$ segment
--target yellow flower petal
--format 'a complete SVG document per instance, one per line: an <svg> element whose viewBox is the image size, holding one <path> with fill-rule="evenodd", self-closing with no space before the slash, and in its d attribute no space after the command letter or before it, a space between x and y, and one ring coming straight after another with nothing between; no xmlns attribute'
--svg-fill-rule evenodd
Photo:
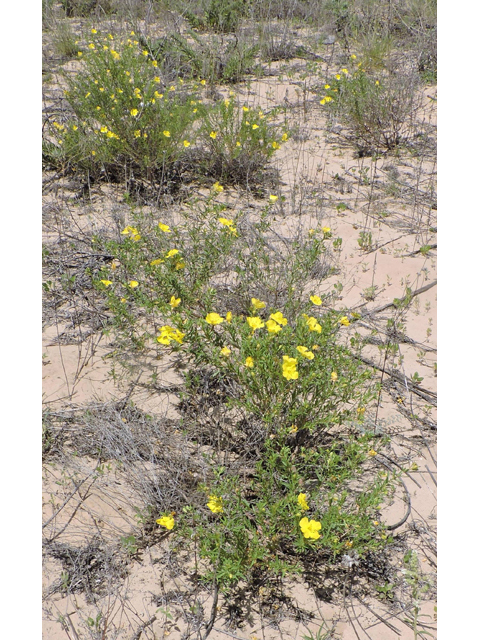
<svg viewBox="0 0 480 640"><path fill-rule="evenodd" d="M163 517L157 520L156 519L156 523L162 526L163 526L169 530L173 529L174 525L174 518L170 516L163 516Z"/></svg>
<svg viewBox="0 0 480 640"><path fill-rule="evenodd" d="M224 318L223 318L217 313L210 313L206 316L205 320L207 323L213 326L220 324L224 322Z"/></svg>

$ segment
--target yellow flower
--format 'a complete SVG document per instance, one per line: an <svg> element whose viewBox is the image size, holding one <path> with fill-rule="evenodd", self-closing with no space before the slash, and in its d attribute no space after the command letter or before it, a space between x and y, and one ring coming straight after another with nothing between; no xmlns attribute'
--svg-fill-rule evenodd
<svg viewBox="0 0 480 640"><path fill-rule="evenodd" d="M120 302L122 303L126 303L126 298L121 298Z"/></svg>
<svg viewBox="0 0 480 640"><path fill-rule="evenodd" d="M162 344L166 345L170 345L171 341L174 340L181 345L183 343L183 339L185 334L174 328L170 326L166 325L161 327L159 331L160 335L157 337L157 341Z"/></svg>
<svg viewBox="0 0 480 640"><path fill-rule="evenodd" d="M106 287L110 286L112 283L112 281L106 280L100 280L101 283Z"/></svg>
<svg viewBox="0 0 480 640"><path fill-rule="evenodd" d="M91 42L88 46L89 49L95 50L95 45L92 43Z"/></svg>
<svg viewBox="0 0 480 640"><path fill-rule="evenodd" d="M266 323L266 326L269 333L273 333L275 334L281 331L282 327L273 320L269 319Z"/></svg>
<svg viewBox="0 0 480 640"><path fill-rule="evenodd" d="M117 52L113 50L111 50L111 54L114 59L116 60L120 59L120 54Z"/></svg>
<svg viewBox="0 0 480 640"><path fill-rule="evenodd" d="M379 84L380 84L378 80L375 82L376 87L377 86L379 86Z"/></svg>
<svg viewBox="0 0 480 640"><path fill-rule="evenodd" d="M227 347L223 347L220 352L221 354L225 356L229 356L231 352L231 350Z"/></svg>
<svg viewBox="0 0 480 640"><path fill-rule="evenodd" d="M92 34L96 34L97 32L98 31L94 28L92 28L91 31Z"/></svg>
<svg viewBox="0 0 480 640"><path fill-rule="evenodd" d="M168 130L164 130L163 133L164 136L168 138L172 137L171 136L170 132Z"/></svg>
<svg viewBox="0 0 480 640"><path fill-rule="evenodd" d="M181 260L175 264L175 269L178 270L185 268L185 262Z"/></svg>
<svg viewBox="0 0 480 640"><path fill-rule="evenodd" d="M283 364L282 368L283 372L283 376L288 380L293 380L298 379L298 372L296 368L297 364L297 359L284 355L283 358Z"/></svg>
<svg viewBox="0 0 480 640"><path fill-rule="evenodd" d="M368 455L372 457L374 457L378 454L377 453L374 449L372 449L368 451Z"/></svg>
<svg viewBox="0 0 480 640"><path fill-rule="evenodd" d="M335 77L338 81L339 80L341 79L341 75L340 74L336 74Z"/></svg>
<svg viewBox="0 0 480 640"><path fill-rule="evenodd" d="M320 297L316 295L312 295L311 297L310 295L310 300L314 305L319 306L322 304L322 301Z"/></svg>
<svg viewBox="0 0 480 640"><path fill-rule="evenodd" d="M130 114L135 117L138 114L138 110L135 108L130 111Z"/></svg>
<svg viewBox="0 0 480 640"><path fill-rule="evenodd" d="M350 324L350 323L347 316L344 316L340 318L339 323L343 325L344 326L349 326Z"/></svg>
<svg viewBox="0 0 480 640"><path fill-rule="evenodd" d="M310 360L312 360L314 358L314 354L310 351L309 351L307 347L303 346L297 346L297 350L301 355Z"/></svg>
<svg viewBox="0 0 480 640"><path fill-rule="evenodd" d="M309 520L306 516L300 520L299 525L303 534L306 539L318 539L320 536L319 531L321 530L322 526L320 522L313 520Z"/></svg>
<svg viewBox="0 0 480 640"><path fill-rule="evenodd" d="M358 408L357 409L357 414L360 416L364 414L365 412L365 407L360 407Z"/></svg>
<svg viewBox="0 0 480 640"><path fill-rule="evenodd" d="M162 263L164 263L164 260L162 259L156 259L150 262L151 267L152 266L156 266Z"/></svg>
<svg viewBox="0 0 480 640"><path fill-rule="evenodd" d="M321 101L320 99L320 104L323 105L325 105L326 101L324 97Z"/></svg>
<svg viewBox="0 0 480 640"><path fill-rule="evenodd" d="M166 258L169 258L174 256L179 253L178 249L172 249L166 254Z"/></svg>
<svg viewBox="0 0 480 640"><path fill-rule="evenodd" d="M230 227L234 224L234 221L230 219L227 219L222 217L218 219L221 224L225 226Z"/></svg>
<svg viewBox="0 0 480 640"><path fill-rule="evenodd" d="M326 96L324 99L326 103L333 101L333 98L330 96Z"/></svg>
<svg viewBox="0 0 480 640"><path fill-rule="evenodd" d="M255 317L247 317L247 322L251 328L253 333L256 329L262 328L265 326L264 322L259 317L253 316Z"/></svg>
<svg viewBox="0 0 480 640"><path fill-rule="evenodd" d="M236 143L236 147L241 147L241 144L238 140Z"/></svg>
<svg viewBox="0 0 480 640"><path fill-rule="evenodd" d="M331 374L331 381L333 382L337 381L338 377L338 375L334 370Z"/></svg>
<svg viewBox="0 0 480 640"><path fill-rule="evenodd" d="M306 499L307 497L305 493L300 493L298 496L297 501L300 506L302 510L308 510L309 508L309 506Z"/></svg>
<svg viewBox="0 0 480 640"><path fill-rule="evenodd" d="M269 197L269 201L272 203L274 203L278 200L278 196L274 195L270 195Z"/></svg>
<svg viewBox="0 0 480 640"><path fill-rule="evenodd" d="M96 155L96 151L94 150L92 150L91 153L92 156L95 156Z"/></svg>
<svg viewBox="0 0 480 640"><path fill-rule="evenodd" d="M253 124L255 125L252 125L252 130L256 130L255 129L259 128L257 124Z"/></svg>
<svg viewBox="0 0 480 640"><path fill-rule="evenodd" d="M218 193L220 193L224 191L224 187L221 185L220 185L218 181L213 185L213 189Z"/></svg>
<svg viewBox="0 0 480 640"><path fill-rule="evenodd" d="M75 125L73 125L73 131L77 131L78 129L79 128Z"/></svg>
<svg viewBox="0 0 480 640"><path fill-rule="evenodd" d="M217 133L213 131L210 133L210 137L214 140L216 139L217 135Z"/></svg>
<svg viewBox="0 0 480 640"><path fill-rule="evenodd" d="M322 332L322 328L321 326L316 319L316 318L307 316L307 325L310 331L314 331L320 333Z"/></svg>
<svg viewBox="0 0 480 640"><path fill-rule="evenodd" d="M172 295L172 296L169 303L172 308L175 308L179 306L181 302L181 298L175 298L175 295Z"/></svg>
<svg viewBox="0 0 480 640"><path fill-rule="evenodd" d="M141 135L141 134L140 130L135 130L134 132L134 136L135 138L139 138Z"/></svg>
<svg viewBox="0 0 480 640"><path fill-rule="evenodd" d="M209 498L209 502L207 503L207 507L214 513L224 512L223 505L223 501L222 497L218 497L210 494Z"/></svg>
<svg viewBox="0 0 480 640"><path fill-rule="evenodd" d="M165 233L171 233L171 230L169 226L160 222L158 224L159 229Z"/></svg>
<svg viewBox="0 0 480 640"><path fill-rule="evenodd" d="M270 315L270 318L279 324L284 326L288 324L288 320L283 316L282 312L277 312Z"/></svg>
<svg viewBox="0 0 480 640"><path fill-rule="evenodd" d="M131 280L128 284L129 287L134 288L138 287L139 283L137 281Z"/></svg>
<svg viewBox="0 0 480 640"><path fill-rule="evenodd" d="M294 434L295 433L298 431L298 427L295 425L291 425L290 429L289 430L290 432Z"/></svg>
<svg viewBox="0 0 480 640"><path fill-rule="evenodd" d="M323 87L327 90L331 88L330 85L327 84Z"/></svg>
<svg viewBox="0 0 480 640"><path fill-rule="evenodd" d="M358 57L354 54L352 54L351 57L352 60L354 60Z"/></svg>
<svg viewBox="0 0 480 640"><path fill-rule="evenodd" d="M282 136L281 140L283 141L287 141L288 139L288 134L286 133L285 132Z"/></svg>
<svg viewBox="0 0 480 640"><path fill-rule="evenodd" d="M232 312L228 311L230 312L227 312L226 316L226 320L229 324L231 322L233 315L232 317Z"/></svg>
<svg viewBox="0 0 480 640"><path fill-rule="evenodd" d="M203 78L200 82L201 85L204 86L206 85L206 80L204 79Z"/></svg>
<svg viewBox="0 0 480 640"><path fill-rule="evenodd" d="M164 516L161 518L156 520L156 523L162 526L163 526L169 530L173 529L174 525L174 518L170 516Z"/></svg>
<svg viewBox="0 0 480 640"><path fill-rule="evenodd" d="M177 88L173 85L169 87L169 91L175 91L176 89Z"/></svg>
<svg viewBox="0 0 480 640"><path fill-rule="evenodd" d="M273 142L272 143L272 147L275 149L280 149L280 145L275 141Z"/></svg>
<svg viewBox="0 0 480 640"><path fill-rule="evenodd" d="M206 316L205 320L207 323L213 326L220 324L224 322L224 318L223 318L217 313L210 313Z"/></svg>
<svg viewBox="0 0 480 640"><path fill-rule="evenodd" d="M322 232L325 234L330 233L331 229L329 227L325 226L323 227L322 228Z"/></svg>
<svg viewBox="0 0 480 640"><path fill-rule="evenodd" d="M189 141L185 140L183 142L184 147L187 148L189 147L191 143Z"/></svg>
<svg viewBox="0 0 480 640"><path fill-rule="evenodd" d="M251 302L252 306L256 309L261 309L266 307L266 303L260 300L255 298L251 298Z"/></svg>
<svg viewBox="0 0 480 640"><path fill-rule="evenodd" d="M344 69L341 69L341 72L345 74L348 74L348 70L346 68L342 68Z"/></svg>
<svg viewBox="0 0 480 640"><path fill-rule="evenodd" d="M379 524L379 521L373 521L373 525L376 526L380 525Z"/></svg>
<svg viewBox="0 0 480 640"><path fill-rule="evenodd" d="M254 361L252 357L247 357L245 362L245 366L249 368L253 368L254 366Z"/></svg>

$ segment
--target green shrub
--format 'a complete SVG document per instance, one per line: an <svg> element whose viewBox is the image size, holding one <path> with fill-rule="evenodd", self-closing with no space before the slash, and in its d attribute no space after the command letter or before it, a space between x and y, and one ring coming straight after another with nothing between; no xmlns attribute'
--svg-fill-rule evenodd
<svg viewBox="0 0 480 640"><path fill-rule="evenodd" d="M328 81L324 88L320 104L326 106L332 117L340 119L350 131L350 138L362 154L384 149L391 150L402 142L406 142L413 136L416 126L415 118L421 103L419 92L418 77L415 73L388 73L372 75L362 68L362 62L354 64L355 56L348 68L343 68Z"/></svg>
<svg viewBox="0 0 480 640"><path fill-rule="evenodd" d="M188 39L179 34L173 34L154 40L139 36L139 41L148 49L153 59L157 60L163 75L173 81L179 77L186 78L196 77L205 79L210 83L231 83L238 82L247 73L251 71L254 65L258 46L248 44L238 38L224 43L224 38L211 35L206 43L194 32L190 30Z"/></svg>
<svg viewBox="0 0 480 640"><path fill-rule="evenodd" d="M64 123L51 122L44 145L44 159L46 164L81 170L93 178L130 182L139 179L147 180L150 185L164 188L185 179L201 178L205 172L218 179L241 184L258 180L261 171L280 144L276 138L277 130L258 109L250 112L250 123L245 110L232 97L217 105L206 103L201 93L207 81L185 81L181 78L174 84L167 83L161 73L157 60L135 38L133 32L127 40L114 46L111 34L103 37L93 28L91 41L78 55L83 66L74 79L67 76L68 89L65 93L74 115Z"/></svg>
<svg viewBox="0 0 480 640"><path fill-rule="evenodd" d="M205 30L211 30L226 33L235 32L239 25L240 21L246 14L249 3L245 0L204 0L200 5L195 12L185 10L184 15L193 28Z"/></svg>
<svg viewBox="0 0 480 640"><path fill-rule="evenodd" d="M195 485L195 493L178 514L164 513L157 521L160 526L177 529L179 537L197 542L200 557L207 561L202 574L224 590L237 581L247 579L259 571L280 574L298 572L311 553L320 553L332 560L352 548L359 556L386 544L385 528L377 522L379 505L389 489L390 480L371 470L368 481L363 474L361 493L350 488L368 468L368 461L377 455L370 433L361 437L341 435L343 425L362 423L366 404L378 393L367 371L360 369L344 337L350 323L348 316L324 308L321 297L303 291L311 270L324 252L332 233L326 228L292 244L286 258L291 276L284 297L269 292L268 301L256 297L263 291L251 263L276 271L276 248L269 247L276 196L272 197L250 235L242 215L227 219L225 206L216 201L223 188L216 182L204 207L195 202L176 225L137 217L120 234L121 239L105 241L96 237L94 249L112 255L112 264L91 275L110 310L110 326L116 337L116 351L129 354L132 348L156 354L157 360L176 352L187 372L183 406L195 406L195 423L189 426L188 412L182 426L196 440L201 438L199 407L204 379L213 394L209 400L221 408L222 422L216 426L210 422L210 442L221 443L220 459L240 458L242 468L250 461L248 474L219 462L218 451L209 448L204 456L210 470L208 481ZM252 258L235 271L241 254L249 254ZM251 242L257 235L265 242Z"/></svg>
<svg viewBox="0 0 480 640"><path fill-rule="evenodd" d="M202 137L208 141L209 152L206 158L206 170L219 180L225 183L254 183L259 181L259 174L265 166L267 162L281 146L282 141L287 140L288 134L286 130L282 133L271 122L276 114L273 110L268 116L259 108L250 108L245 105L240 106L234 97L234 93L230 91L230 97L220 101L211 108L205 106L201 107L202 122L201 129Z"/></svg>
<svg viewBox="0 0 480 640"><path fill-rule="evenodd" d="M139 47L134 35L115 49L112 36L102 37L94 31L92 40L84 50L78 53L83 66L74 79L68 79L68 88L66 96L74 115L66 124L54 123L57 133L58 143L67 162L89 172L93 176L106 172L111 179L124 179L132 175L143 175L155 182L159 182L192 143L193 127L196 117L192 104L198 97L195 88L185 90L181 84L166 86L157 74L156 63L150 59L147 52ZM51 146L46 149L51 154Z"/></svg>
<svg viewBox="0 0 480 640"><path fill-rule="evenodd" d="M380 476L364 485L365 493L349 499L346 487L364 471L366 461L372 453L370 436L363 436L357 442L337 440L322 448L308 447L295 448L270 439L265 444L261 457L247 482L243 476L227 474L225 467L216 467L211 484L198 486L205 496L203 509L186 506L175 522L179 535L198 544L200 556L209 560L204 577L217 583L223 591L235 583L251 579L259 575L271 577L291 573L301 573L313 556L331 560L342 554L355 553L359 558L369 551L382 548L386 542L385 527L375 519L381 502L388 491L389 480Z"/></svg>
<svg viewBox="0 0 480 640"><path fill-rule="evenodd" d="M69 59L77 56L78 46L76 43L76 37L68 21L60 21L57 25L53 33L52 42L56 52L58 54L63 58Z"/></svg>
<svg viewBox="0 0 480 640"><path fill-rule="evenodd" d="M90 15L99 11L104 14L112 13L113 7L112 0L61 0L60 3L67 17L85 17Z"/></svg>

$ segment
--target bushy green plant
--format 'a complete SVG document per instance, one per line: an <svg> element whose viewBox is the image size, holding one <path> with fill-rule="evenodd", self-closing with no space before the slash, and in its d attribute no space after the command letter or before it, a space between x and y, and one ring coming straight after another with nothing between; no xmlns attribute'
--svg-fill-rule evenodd
<svg viewBox="0 0 480 640"><path fill-rule="evenodd" d="M252 292L292 317L301 314L308 296L303 292L310 277L325 277L330 272L326 260L329 233L326 229L295 240L287 250L278 251L273 243L278 242L273 225L273 214L276 209L278 196L271 196L262 213L262 219L252 227L246 224L242 213L227 219L226 206L216 200L225 188L216 181L206 202L193 201L185 203L175 224L165 224L165 220L146 216L133 209L129 223L115 239L94 238L95 251L112 255L112 263L92 275L100 291L105 292L108 304L113 313L112 321L127 340L134 338L142 344L155 339L155 326L149 319L153 316L158 327L158 314L169 316L173 309L194 309L204 318L214 304L224 316L229 310L236 315L247 314L250 308ZM171 306L172 296L181 300L181 306ZM139 316L144 318L143 323L136 323Z"/></svg>
<svg viewBox="0 0 480 640"><path fill-rule="evenodd" d="M244 0L204 0L200 5L195 12L188 10L184 10L185 17L194 28L206 30L208 29L224 33L228 33L236 31L242 18L246 13L249 2Z"/></svg>
<svg viewBox="0 0 480 640"><path fill-rule="evenodd" d="M102 14L109 13L113 10L112 0L61 0L60 4L64 10L67 17L83 17L91 15L99 10Z"/></svg>
<svg viewBox="0 0 480 640"><path fill-rule="evenodd" d="M208 561L205 576L224 589L260 570L282 575L301 568L302 559L316 549L332 558L353 548L360 555L385 544L386 533L375 517L389 485L388 479L372 474L366 490L354 495L348 489L369 459L376 456L371 435L348 437L332 434L344 424L362 422L366 404L376 393L368 372L359 368L341 335L351 323L348 316L324 310L321 298L292 285L283 305L271 304L247 294L242 282L248 275L245 269L229 280L229 296L220 296L219 280L235 266L238 255L250 252L256 261L257 251L244 231L241 217L225 218L225 207L215 200L224 188L216 182L206 205L193 204L183 223L147 225L140 217L121 232L121 238L95 247L110 253L115 260L93 277L97 288L103 294L112 314L111 326L124 341L123 348L158 349L158 358L177 351L187 368L185 397L195 398L197 386L203 375L223 383L227 392L216 400L232 423L233 437L254 465L247 476L219 464L213 452L205 454L212 474L210 481L197 487L197 497L178 514L159 514L158 524L169 529L176 527L180 536L197 542L200 557ZM297 240L295 254L321 256L332 233L325 227L320 238L309 232L305 250ZM273 196L255 230L259 236L269 233L271 215L277 199ZM306 276L290 255L290 267L297 282Z"/></svg>
<svg viewBox="0 0 480 640"><path fill-rule="evenodd" d="M197 117L193 105L198 97L195 88L184 90L181 83L167 87L158 74L155 61L139 46L134 34L115 49L110 34L103 37L93 29L92 39L84 51L79 51L78 56L83 62L83 67L74 79L69 80L66 95L74 114L67 124L53 123L57 130L57 140L66 161L90 172L94 175L106 170L114 177L128 177L130 173L141 173L159 179L186 151L191 144L194 124ZM53 142L46 150L51 153Z"/></svg>
<svg viewBox="0 0 480 640"><path fill-rule="evenodd" d="M371 452L371 437L367 435L355 442L334 441L327 447L316 448L312 446L297 449L286 444L282 433L267 439L254 471L248 479L227 472L224 466L214 469L212 483L198 486L204 497L204 508L185 506L176 519L156 521L161 525L176 527L180 536L197 542L200 557L208 560L204 578L215 581L223 591L233 583L250 579L255 575L283 575L302 572L302 567L312 553L334 560L338 555L352 553L359 557L370 551L384 547L387 537L384 527L374 517L389 487L389 479L379 477L365 484L365 493L359 494L352 500L348 498L347 484L359 476Z"/></svg>
<svg viewBox="0 0 480 640"><path fill-rule="evenodd" d="M188 38L176 33L154 40L139 36L140 43L148 49L152 57L157 61L164 76L173 80L179 77L188 78L194 77L206 79L210 83L231 83L238 82L248 72L253 68L258 47L247 43L242 39L237 39L224 43L224 37L211 35L206 43L193 31L188 31Z"/></svg>
<svg viewBox="0 0 480 640"><path fill-rule="evenodd" d="M401 143L410 140L415 130L415 118L421 103L418 88L418 77L414 74L387 73L380 75L372 75L363 68L361 62L356 62L356 56L352 55L350 64L334 75L323 88L320 103L328 109L332 117L340 119L350 131L350 137L361 152L370 152L384 149L391 150Z"/></svg>
<svg viewBox="0 0 480 640"><path fill-rule="evenodd" d="M267 309L265 303L253 298L250 313L247 317L229 315L224 317L214 311L199 319L188 317L182 323L187 351L196 367L208 365L234 383L235 391L229 401L244 410L250 415L261 420L268 434L295 424L299 428L314 432L320 429L328 429L351 418L357 407L368 400L361 384L369 377L366 372L360 373L349 352L338 344L337 332L341 326L338 315L325 313L318 317L313 304L305 305L307 313L294 317L285 317L280 309L272 308ZM259 313L255 307L263 306Z"/></svg>
<svg viewBox="0 0 480 640"><path fill-rule="evenodd" d="M77 54L83 66L74 79L67 78L66 96L74 115L65 122L51 122L44 145L44 160L49 165L78 168L95 178L130 181L139 177L154 185L165 186L170 180L177 181L184 168L199 176L207 172L218 179L239 183L254 179L252 173L261 171L271 156L280 146L277 130L258 109L250 111L250 122L247 116L247 107L242 108L235 99L227 99L219 105L206 103L202 92L207 80L185 81L181 78L174 84L167 83L163 78L157 61L149 49L142 47L133 32L129 38L115 46L111 33L103 36L92 28L92 40Z"/></svg>
<svg viewBox="0 0 480 640"><path fill-rule="evenodd" d="M207 157L206 167L209 172L219 180L228 183L236 183L250 180L254 182L258 181L258 174L265 166L267 162L280 147L282 142L288 139L288 134L285 130L282 134L277 127L270 122L276 114L272 111L267 117L260 108L250 108L246 105L240 106L231 91L229 97L219 102L212 108L201 106L202 122L201 131L204 139L208 140L209 150Z"/></svg>
<svg viewBox="0 0 480 640"><path fill-rule="evenodd" d="M76 42L76 38L68 21L60 21L57 25L53 34L52 41L56 52L63 58L72 58L77 56L78 48Z"/></svg>

